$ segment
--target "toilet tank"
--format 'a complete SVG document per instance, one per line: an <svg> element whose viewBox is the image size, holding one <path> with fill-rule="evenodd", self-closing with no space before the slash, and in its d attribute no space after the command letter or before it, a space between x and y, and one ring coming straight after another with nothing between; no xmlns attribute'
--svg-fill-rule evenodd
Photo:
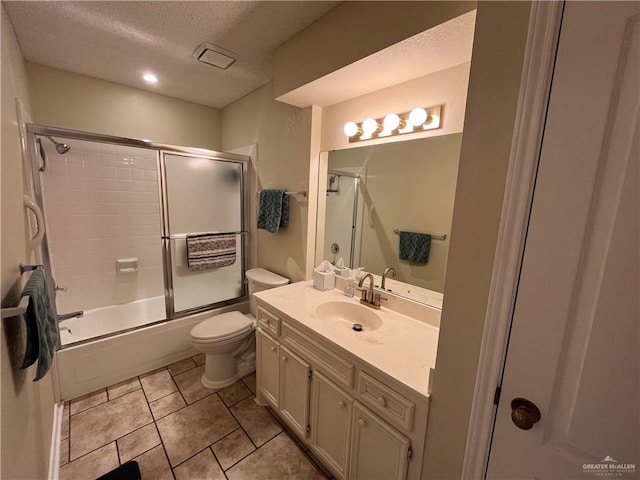
<svg viewBox="0 0 640 480"><path fill-rule="evenodd" d="M246 275L248 280L248 284L250 299L250 310L253 315L257 317L257 309L256 300L253 294L264 290L285 285L289 283L289 279L264 269L260 268L247 270Z"/></svg>

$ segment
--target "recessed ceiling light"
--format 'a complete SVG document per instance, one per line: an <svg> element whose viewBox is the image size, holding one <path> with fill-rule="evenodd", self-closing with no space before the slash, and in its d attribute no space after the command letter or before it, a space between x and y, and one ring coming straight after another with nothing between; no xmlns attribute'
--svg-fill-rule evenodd
<svg viewBox="0 0 640 480"><path fill-rule="evenodd" d="M158 78L153 74L152 73L148 73L143 75L143 78L146 82L151 83L156 83L158 82Z"/></svg>

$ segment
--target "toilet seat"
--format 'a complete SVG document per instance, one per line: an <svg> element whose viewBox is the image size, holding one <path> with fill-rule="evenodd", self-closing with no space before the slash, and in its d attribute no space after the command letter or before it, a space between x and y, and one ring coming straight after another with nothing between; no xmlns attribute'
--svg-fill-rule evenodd
<svg viewBox="0 0 640 480"><path fill-rule="evenodd" d="M246 335L249 332L254 329L254 322L248 316L236 311L234 311L212 317L199 323L191 331L191 340L199 343L216 342L222 342Z"/></svg>

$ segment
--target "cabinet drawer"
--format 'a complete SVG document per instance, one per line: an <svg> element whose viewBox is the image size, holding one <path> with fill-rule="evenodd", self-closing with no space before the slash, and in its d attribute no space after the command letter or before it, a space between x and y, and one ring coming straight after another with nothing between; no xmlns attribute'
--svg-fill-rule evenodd
<svg viewBox="0 0 640 480"><path fill-rule="evenodd" d="M271 312L261 307L258 307L258 324L266 331L276 336L280 336L280 328L281 322L280 318Z"/></svg>
<svg viewBox="0 0 640 480"><path fill-rule="evenodd" d="M296 349L334 381L351 389L353 385L354 365L346 361L297 330L286 323L283 323L282 332L282 341Z"/></svg>
<svg viewBox="0 0 640 480"><path fill-rule="evenodd" d="M382 417L398 427L407 431L412 431L415 404L398 393L364 372L360 372L358 380L358 395L359 399Z"/></svg>

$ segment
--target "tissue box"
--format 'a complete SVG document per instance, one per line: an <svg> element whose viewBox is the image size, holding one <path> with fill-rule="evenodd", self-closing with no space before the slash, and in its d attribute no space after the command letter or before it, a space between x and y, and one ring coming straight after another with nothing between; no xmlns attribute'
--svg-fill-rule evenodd
<svg viewBox="0 0 640 480"><path fill-rule="evenodd" d="M315 270L313 272L313 280L314 288L321 291L325 291L334 289L335 285L335 272L322 272Z"/></svg>

